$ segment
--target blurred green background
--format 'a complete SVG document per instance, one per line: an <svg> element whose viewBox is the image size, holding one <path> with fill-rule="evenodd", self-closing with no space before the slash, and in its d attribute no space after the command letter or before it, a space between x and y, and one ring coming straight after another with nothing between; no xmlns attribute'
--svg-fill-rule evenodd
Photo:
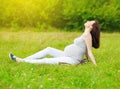
<svg viewBox="0 0 120 89"><path fill-rule="evenodd" d="M88 20L94 20L92 19L98 20L101 26L101 29L105 31L119 31L120 29L120 0L0 0L0 27L12 27L16 28L23 27L28 27L44 29L51 28L63 29L64 30L66 29L71 31L72 30L82 30L84 26L82 25Z"/></svg>

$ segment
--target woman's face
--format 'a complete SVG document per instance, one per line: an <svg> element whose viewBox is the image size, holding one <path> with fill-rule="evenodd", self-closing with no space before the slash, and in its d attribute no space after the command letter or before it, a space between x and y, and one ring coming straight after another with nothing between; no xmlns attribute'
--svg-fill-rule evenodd
<svg viewBox="0 0 120 89"><path fill-rule="evenodd" d="M84 25L84 26L89 28L90 27L96 22L94 21L87 21Z"/></svg>

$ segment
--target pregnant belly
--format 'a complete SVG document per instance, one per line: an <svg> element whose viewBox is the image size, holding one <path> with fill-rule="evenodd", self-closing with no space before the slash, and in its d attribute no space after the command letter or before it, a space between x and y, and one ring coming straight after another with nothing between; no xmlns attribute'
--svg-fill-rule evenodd
<svg viewBox="0 0 120 89"><path fill-rule="evenodd" d="M79 59L82 58L83 54L82 49L78 46L74 45L76 44L72 44L70 45L66 47L65 46L64 52L65 56L77 58Z"/></svg>

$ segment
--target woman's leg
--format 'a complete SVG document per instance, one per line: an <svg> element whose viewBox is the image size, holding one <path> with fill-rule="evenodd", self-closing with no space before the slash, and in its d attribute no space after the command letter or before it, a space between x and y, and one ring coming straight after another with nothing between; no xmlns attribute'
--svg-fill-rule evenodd
<svg viewBox="0 0 120 89"><path fill-rule="evenodd" d="M45 49L38 52L32 55L25 58L23 59L38 59L43 58L48 55L55 57L59 57L64 56L64 52L63 51L50 47L49 47L45 48Z"/></svg>
<svg viewBox="0 0 120 89"><path fill-rule="evenodd" d="M18 62L21 62L33 63L40 64L57 64L61 63L74 64L78 64L80 62L76 60L69 57L58 57L56 58L44 58L40 60L34 59L35 60L30 59L32 60L28 59L20 59L22 60Z"/></svg>

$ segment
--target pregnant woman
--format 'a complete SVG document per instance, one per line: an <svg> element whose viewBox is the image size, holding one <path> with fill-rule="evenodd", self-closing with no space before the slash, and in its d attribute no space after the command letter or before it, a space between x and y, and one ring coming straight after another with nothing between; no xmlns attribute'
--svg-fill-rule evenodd
<svg viewBox="0 0 120 89"><path fill-rule="evenodd" d="M94 65L97 65L95 59L95 58L92 52L92 47L97 48L99 48L100 44L100 30L98 22L93 20L94 21L88 21L84 24L85 28L84 33L80 36L78 38L74 39L74 43L69 45L65 47L64 51L60 50L50 47L48 47L32 55L25 58L20 58L16 56L11 53L9 55L10 59L11 59L17 62L26 62L30 63L45 64L58 64L62 63L73 64L78 64L83 60L83 56L86 55L86 57L90 59ZM44 58L48 55L50 55L54 57L52 58Z"/></svg>

